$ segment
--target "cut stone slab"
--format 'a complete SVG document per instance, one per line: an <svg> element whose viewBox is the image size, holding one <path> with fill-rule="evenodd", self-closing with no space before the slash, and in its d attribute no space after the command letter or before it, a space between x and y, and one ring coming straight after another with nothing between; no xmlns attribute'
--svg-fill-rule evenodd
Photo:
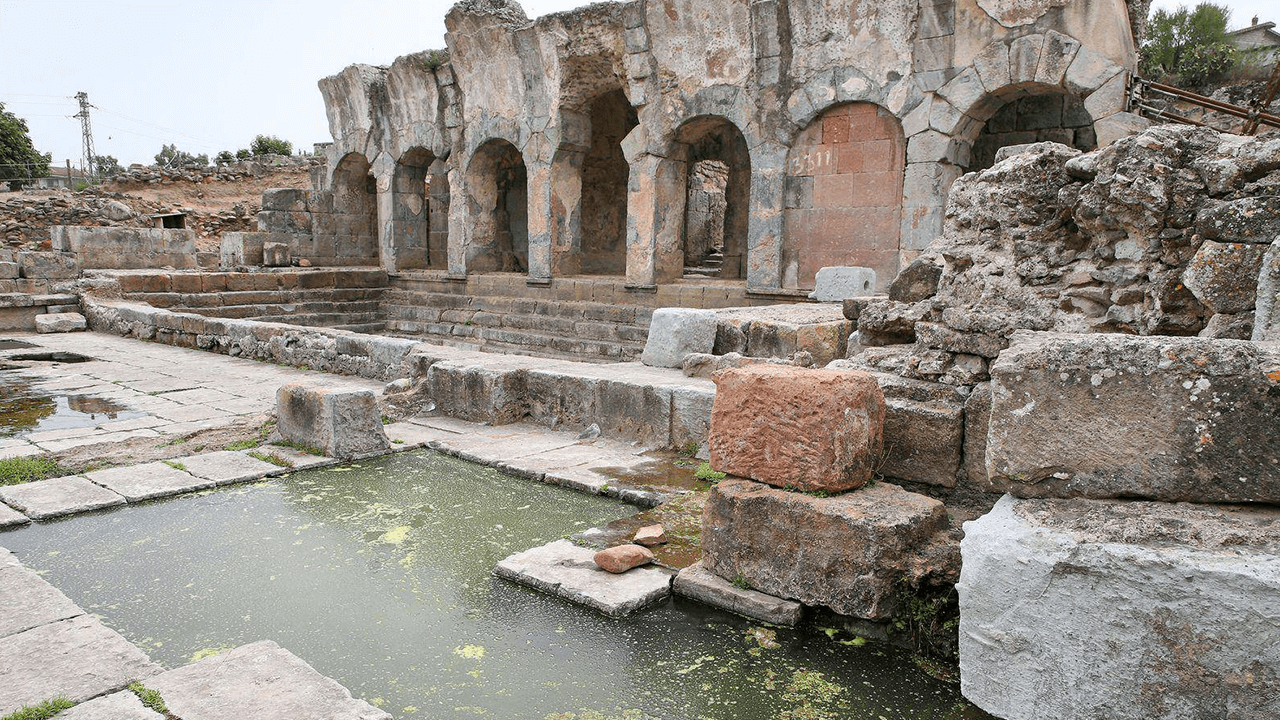
<svg viewBox="0 0 1280 720"><path fill-rule="evenodd" d="M623 617L651 604L662 601L671 594L671 574L659 568L638 568L619 575L609 573L599 568L594 561L595 551L563 539L507 557L497 565L495 572L498 576L594 609L612 617Z"/></svg>
<svg viewBox="0 0 1280 720"><path fill-rule="evenodd" d="M345 458L388 450L391 446L383 427L377 396L370 390L356 390L305 383L288 383L277 390L278 431L284 439L322 450L329 456Z"/></svg>
<svg viewBox="0 0 1280 720"><path fill-rule="evenodd" d="M822 302L842 302L847 298L872 295L876 293L877 276L875 270L865 267L853 266L821 267L816 274L814 290L809 294L809 298Z"/></svg>
<svg viewBox="0 0 1280 720"><path fill-rule="evenodd" d="M0 488L0 501L36 520L41 520L126 504L125 498L116 493L101 487L80 476L68 476Z"/></svg>
<svg viewBox="0 0 1280 720"><path fill-rule="evenodd" d="M146 686L160 693L171 713L178 717L205 720L275 720L285 718L306 718L310 720L391 720L391 716L366 702L353 698L348 690L337 682L320 674L304 661L273 642L263 641L250 644L187 666L163 673L146 681Z"/></svg>
<svg viewBox="0 0 1280 720"><path fill-rule="evenodd" d="M82 616L44 625L6 638L0 644L0 713L7 715L21 708L61 695L75 703L123 689L131 681L148 678L163 670L148 659L144 653L117 633L107 628L94 617Z"/></svg>
<svg viewBox="0 0 1280 720"><path fill-rule="evenodd" d="M717 386L709 436L711 465L716 470L781 487L792 487L800 490L839 492L859 487L870 479L881 451L885 417L885 401L879 385L871 376L863 372L763 365L717 371L713 378Z"/></svg>
<svg viewBox="0 0 1280 720"><path fill-rule="evenodd" d="M704 508L702 528L703 566L721 578L742 578L761 592L810 605L822 605L842 614L870 620L886 620L897 610L902 583L914 583L927 575L941 581L958 573L958 547L951 535L945 507L940 501L882 482L827 499L779 489L746 480L726 479L712 487Z"/></svg>
<svg viewBox="0 0 1280 720"><path fill-rule="evenodd" d="M667 537L663 525L659 524L644 526L638 529L633 539L636 544L647 546L653 546L667 543Z"/></svg>
<svg viewBox="0 0 1280 720"><path fill-rule="evenodd" d="M1010 720L1066 720L1176 718L1280 718L1280 512L1200 505L1086 500L1018 500L1005 495L989 514L964 524L963 569L959 585L961 690L966 698L993 715Z"/></svg>
<svg viewBox="0 0 1280 720"><path fill-rule="evenodd" d="M60 333L82 331L87 328L87 322L84 316L78 313L52 313L35 316L35 328L38 333Z"/></svg>
<svg viewBox="0 0 1280 720"><path fill-rule="evenodd" d="M163 716L145 707L133 692L126 690L94 699L57 714L57 720L163 720Z"/></svg>
<svg viewBox="0 0 1280 720"><path fill-rule="evenodd" d="M30 519L26 516L19 512L10 508L6 505L0 503L0 529L22 525L30 523Z"/></svg>
<svg viewBox="0 0 1280 720"><path fill-rule="evenodd" d="M957 472L961 464L964 433L964 408L956 404L940 401L921 402L902 398L887 398L884 431L884 460L881 471L889 477L944 487L954 487L957 482Z"/></svg>
<svg viewBox="0 0 1280 720"><path fill-rule="evenodd" d="M1280 341L1280 238L1267 247L1259 273L1256 289L1256 301L1251 339L1255 341Z"/></svg>
<svg viewBox="0 0 1280 720"><path fill-rule="evenodd" d="M0 567L0 638L22 632L39 626L85 614L82 610L62 593L30 569L20 566Z"/></svg>
<svg viewBox="0 0 1280 720"><path fill-rule="evenodd" d="M274 455L293 463L292 469L296 470L320 466L338 464L338 460L301 451L287 447L267 444L254 449L264 454Z"/></svg>
<svg viewBox="0 0 1280 720"><path fill-rule="evenodd" d="M717 321L716 312L711 310L684 308L659 308L653 312L645 348L640 359L643 364L655 367L680 368L686 355L693 353L711 353L716 339Z"/></svg>
<svg viewBox="0 0 1280 720"><path fill-rule="evenodd" d="M1280 434L1280 346L1246 341L1109 334L1016 333L1013 345L992 364L992 402L987 444L988 489L1024 497L1122 497L1195 502L1280 502Z"/></svg>
<svg viewBox="0 0 1280 720"><path fill-rule="evenodd" d="M1239 313L1254 309L1260 271L1268 245L1236 243L1220 243L1206 239L1183 271L1182 278L1185 287L1202 303L1216 313Z"/></svg>
<svg viewBox="0 0 1280 720"><path fill-rule="evenodd" d="M214 485L222 485L253 481L286 471L283 468L248 456L244 452L223 450L175 459L175 462L182 464L191 475L209 481Z"/></svg>
<svg viewBox="0 0 1280 720"><path fill-rule="evenodd" d="M214 481L196 476L172 467L162 462L153 462L140 465L108 469L91 472L85 475L89 480L110 490L126 498L130 502L136 502L206 489L215 485Z"/></svg>
<svg viewBox="0 0 1280 720"><path fill-rule="evenodd" d="M677 594L697 600L706 604L764 622L790 627L799 623L804 608L800 603L779 598L751 589L743 589L707 570L701 561L679 571L673 583L673 591Z"/></svg>

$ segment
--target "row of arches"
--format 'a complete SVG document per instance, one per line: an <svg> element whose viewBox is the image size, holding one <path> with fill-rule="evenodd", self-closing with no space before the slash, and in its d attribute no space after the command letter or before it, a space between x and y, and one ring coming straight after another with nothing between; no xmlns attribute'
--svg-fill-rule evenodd
<svg viewBox="0 0 1280 720"><path fill-rule="evenodd" d="M420 147L405 153L395 165L388 188L380 188L365 157L354 153L341 159L333 176L334 218L344 242L378 247L379 217L388 222L381 252L394 254L394 269L447 268L450 202L464 202L468 236L463 261L466 272L530 273L531 211L535 225L549 225L552 275L624 275L628 266L629 192L635 179L623 150L623 142L640 121L621 89L597 95L582 114L587 127L578 144L563 147L553 159L546 203L530 196L530 172L521 150L506 139L487 139L457 171L461 187L451 194L447 164ZM810 290L819 267L860 264L875 269L882 284L892 279L899 265L907 143L900 120L884 108L871 102L847 102L824 109L799 134L787 152L782 187L781 287ZM662 215L677 226L674 248L668 248L659 277L746 278L752 206L752 153L740 128L724 117L707 115L689 119L675 131L670 151L653 179L663 199ZM1087 150L1096 145L1091 122L1079 99L1047 85L1044 89L1022 87L993 99L986 121L974 139L966 170L985 169L1001 146L1051 139Z"/></svg>

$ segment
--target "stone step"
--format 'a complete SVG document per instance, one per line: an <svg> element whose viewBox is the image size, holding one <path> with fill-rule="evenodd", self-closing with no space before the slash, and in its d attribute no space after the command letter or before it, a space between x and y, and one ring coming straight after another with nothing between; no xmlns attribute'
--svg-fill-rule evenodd
<svg viewBox="0 0 1280 720"><path fill-rule="evenodd" d="M388 320L398 320L433 325L459 325L469 327L480 327L510 331L525 331L548 335L628 343L644 344L648 334L648 325L577 319L531 314L499 314L481 311L457 310L436 311L435 309L383 304L383 310Z"/></svg>
<svg viewBox="0 0 1280 720"><path fill-rule="evenodd" d="M588 339L544 334L520 330L461 325L450 323L424 323L407 320L388 318L386 325L387 332L406 337L419 338L469 348L507 353L583 361L617 362L634 359L642 352L644 343Z"/></svg>
<svg viewBox="0 0 1280 720"><path fill-rule="evenodd" d="M264 319L269 317L278 322L288 322L274 318L315 314L346 314L353 313L377 315L381 319L382 309L380 304L374 301L363 301L359 302L317 302L289 304L263 304L217 307L184 307L180 306L168 308L176 312L184 312L231 319Z"/></svg>
<svg viewBox="0 0 1280 720"><path fill-rule="evenodd" d="M125 299L146 302L154 307L218 307L263 304L294 304L310 302L338 302L381 301L386 288L333 288L331 289L243 291L229 291L201 293L159 293L149 292L125 293Z"/></svg>
<svg viewBox="0 0 1280 720"><path fill-rule="evenodd" d="M376 312L365 312L363 313L310 313L271 315L251 318L263 322L274 322L313 327L337 327L341 325L348 325L385 324L380 313Z"/></svg>
<svg viewBox="0 0 1280 720"><path fill-rule="evenodd" d="M653 310L649 307L585 301L553 300L499 296L476 296L434 292L409 291L392 287L383 297L384 303L391 305L477 312L486 312L498 314L522 314L593 320L648 326Z"/></svg>

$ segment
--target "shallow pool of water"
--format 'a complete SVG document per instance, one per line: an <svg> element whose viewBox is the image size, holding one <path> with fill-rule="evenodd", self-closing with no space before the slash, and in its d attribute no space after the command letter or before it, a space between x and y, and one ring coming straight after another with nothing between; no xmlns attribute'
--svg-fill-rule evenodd
<svg viewBox="0 0 1280 720"><path fill-rule="evenodd" d="M969 718L955 686L928 677L899 651L812 629L799 631L766 627L680 599L617 621L491 576L495 562L514 552L633 513L626 504L514 478L428 451L332 469L302 472L280 479L1 532L0 542L80 604L171 668L224 649L260 639L273 639L345 686L400 718L690 719Z"/></svg>
<svg viewBox="0 0 1280 720"><path fill-rule="evenodd" d="M109 399L69 392L45 390L34 385L16 372L0 372L0 437L18 436L39 431L93 427L112 420L130 419L145 416L145 412L134 410Z"/></svg>

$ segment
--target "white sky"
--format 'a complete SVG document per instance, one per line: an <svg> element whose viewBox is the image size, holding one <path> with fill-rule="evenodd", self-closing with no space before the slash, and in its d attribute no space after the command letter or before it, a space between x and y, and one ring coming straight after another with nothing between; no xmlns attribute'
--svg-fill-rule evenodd
<svg viewBox="0 0 1280 720"><path fill-rule="evenodd" d="M278 135L303 148L330 140L317 81L353 63L388 64L399 55L443 46L443 18L453 0L308 0L304 2L265 0L0 0L0 103L28 121L36 147L61 163L69 158L77 165L81 154L81 136L73 94L83 89L97 108L91 112L97 153L117 156L122 163L149 162L167 141L195 154L243 148L259 133ZM1233 27L1246 25L1254 14L1280 22L1280 10L1267 10L1275 0L1224 0L1233 10ZM584 4L581 0L523 0L527 15L534 17ZM1177 6L1172 0L1156 0L1156 6Z"/></svg>

